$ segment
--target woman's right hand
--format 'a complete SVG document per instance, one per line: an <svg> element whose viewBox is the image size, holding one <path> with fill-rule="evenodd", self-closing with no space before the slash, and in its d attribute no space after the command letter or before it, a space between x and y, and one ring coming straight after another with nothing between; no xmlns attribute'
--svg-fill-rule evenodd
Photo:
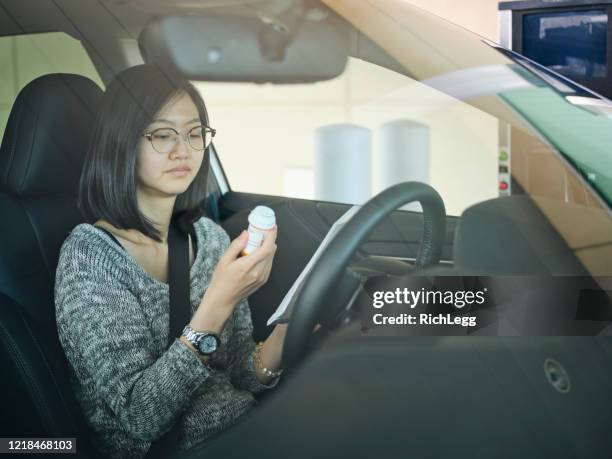
<svg viewBox="0 0 612 459"><path fill-rule="evenodd" d="M197 310L190 323L193 329L221 332L226 321L231 315L238 302L247 297L267 282L277 247L275 243L277 234L276 226L265 234L262 246L247 256L240 256L248 241L248 234L245 230L233 241L220 259L214 271L209 285Z"/></svg>

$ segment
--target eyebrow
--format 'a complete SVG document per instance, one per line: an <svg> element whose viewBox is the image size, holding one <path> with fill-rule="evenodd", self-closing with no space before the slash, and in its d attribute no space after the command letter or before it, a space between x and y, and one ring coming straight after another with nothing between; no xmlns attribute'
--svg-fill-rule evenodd
<svg viewBox="0 0 612 459"><path fill-rule="evenodd" d="M170 124L176 126L176 125L177 124L172 121L165 119L161 118L157 118L153 120L152 119L151 124L158 122L162 122ZM184 123L186 124L190 124L196 122L201 122L200 118L194 118Z"/></svg>

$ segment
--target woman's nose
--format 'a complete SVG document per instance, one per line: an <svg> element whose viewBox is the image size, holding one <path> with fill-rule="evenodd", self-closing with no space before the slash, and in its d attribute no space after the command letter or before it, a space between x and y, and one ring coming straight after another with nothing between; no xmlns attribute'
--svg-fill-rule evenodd
<svg viewBox="0 0 612 459"><path fill-rule="evenodd" d="M172 157L188 157L188 151L190 147L187 140L184 136L178 136L176 142L172 151Z"/></svg>

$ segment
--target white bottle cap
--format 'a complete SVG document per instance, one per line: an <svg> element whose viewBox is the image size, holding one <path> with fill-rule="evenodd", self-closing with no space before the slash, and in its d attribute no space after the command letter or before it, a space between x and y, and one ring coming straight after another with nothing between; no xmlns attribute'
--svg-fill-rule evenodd
<svg viewBox="0 0 612 459"><path fill-rule="evenodd" d="M274 212L271 208L264 206L256 206L250 213L248 219L249 223L259 228L264 229L268 229L273 228L276 222Z"/></svg>

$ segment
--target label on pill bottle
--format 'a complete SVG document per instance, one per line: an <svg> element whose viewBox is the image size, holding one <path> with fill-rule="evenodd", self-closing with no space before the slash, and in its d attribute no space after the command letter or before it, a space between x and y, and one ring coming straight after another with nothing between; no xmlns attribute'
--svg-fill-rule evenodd
<svg viewBox="0 0 612 459"><path fill-rule="evenodd" d="M266 232L274 227L276 223L274 211L270 208L265 206L258 206L250 212L248 219L249 223L248 230L248 241L246 247L242 250L242 255L247 255L251 253L263 244L263 240Z"/></svg>
<svg viewBox="0 0 612 459"><path fill-rule="evenodd" d="M249 225L248 232L248 241L247 245L243 251L244 254L247 255L252 252L263 244L263 239L266 231L253 226L254 225Z"/></svg>

